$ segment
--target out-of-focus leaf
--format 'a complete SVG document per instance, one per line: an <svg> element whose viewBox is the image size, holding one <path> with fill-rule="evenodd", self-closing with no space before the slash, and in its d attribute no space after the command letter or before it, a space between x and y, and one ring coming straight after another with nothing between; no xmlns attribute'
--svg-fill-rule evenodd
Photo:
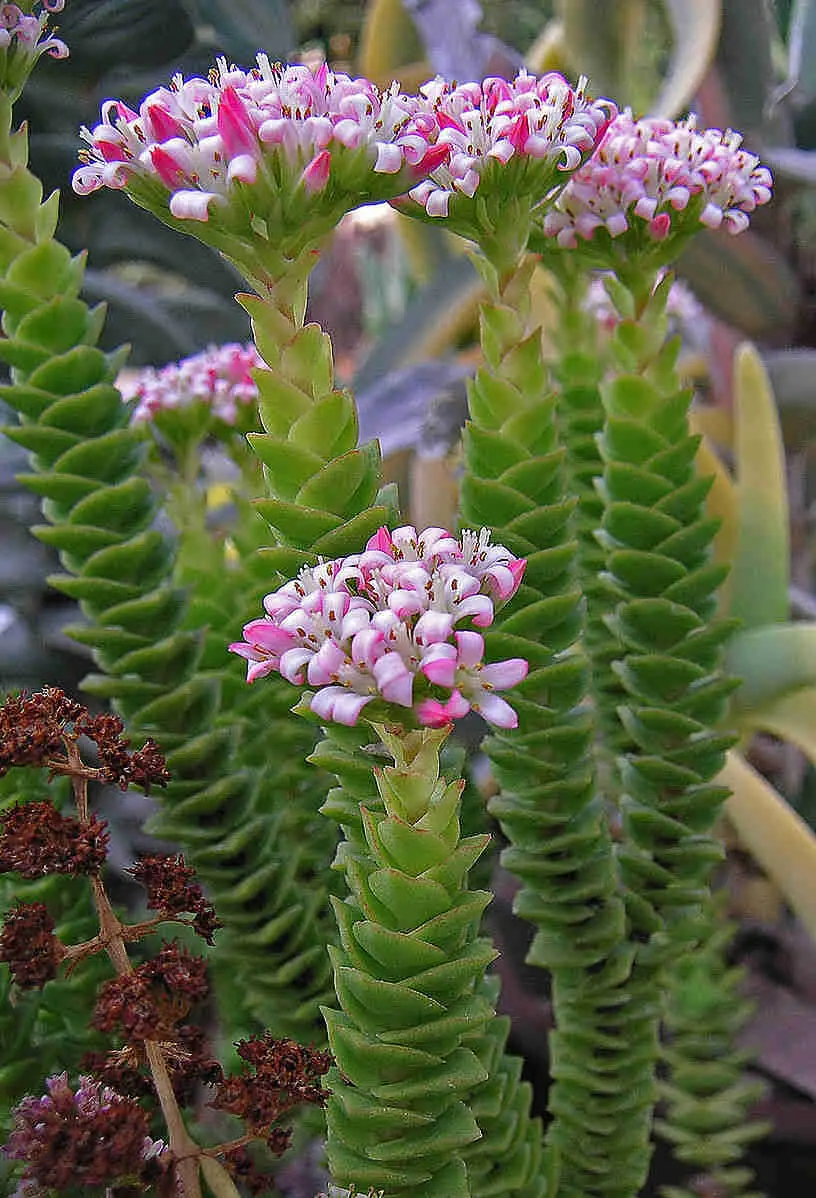
<svg viewBox="0 0 816 1198"><path fill-rule="evenodd" d="M111 305L105 329L104 344L107 349L129 341L133 343L132 365L159 364L191 355L212 343L249 339L249 324L242 311L227 297L198 288L189 288L178 298L163 297L152 290L138 288L109 273L89 270L85 276L84 297L90 304L109 300Z"/></svg>
<svg viewBox="0 0 816 1198"><path fill-rule="evenodd" d="M372 387L378 380L405 366L448 353L475 320L478 305L484 287L468 257L450 256L432 278L430 282L413 296L398 326L382 337L362 364L355 378L355 392Z"/></svg>
<svg viewBox="0 0 816 1198"><path fill-rule="evenodd" d="M761 720L765 707L792 691L805 687L816 686L816 622L796 622L737 632L729 641L726 652L726 667L728 672L743 680L733 699L733 706L738 718L743 709L754 722Z"/></svg>
<svg viewBox="0 0 816 1198"><path fill-rule="evenodd" d="M812 0L794 0L790 23L788 43L788 71L789 81L793 86L791 97L797 106L802 106L816 98L816 3Z"/></svg>
<svg viewBox="0 0 816 1198"><path fill-rule="evenodd" d="M214 52L224 52L228 46L230 56L243 65L252 65L257 52L261 50L267 53L272 61L289 59L294 45L294 35L287 0L183 0L192 18L211 42Z"/></svg>
<svg viewBox="0 0 816 1198"><path fill-rule="evenodd" d="M734 430L734 424L732 412L724 407L700 404L693 407L690 417L692 432L705 436L713 446L731 450L733 446Z"/></svg>
<svg viewBox="0 0 816 1198"><path fill-rule="evenodd" d="M469 372L468 367L457 360L437 360L417 363L389 373L369 386L356 389L361 441L379 438L384 456L391 456L406 450L444 454L456 439L466 416L467 406L463 381Z"/></svg>
<svg viewBox="0 0 816 1198"><path fill-rule="evenodd" d="M812 937L816 937L816 836L779 794L738 752L731 750L717 781L733 790L725 810L743 845L763 869L776 883L792 909L802 921Z"/></svg>
<svg viewBox="0 0 816 1198"><path fill-rule="evenodd" d="M738 349L735 359L734 394L736 489L738 513L738 534L730 581L730 612L750 630L787 619L789 609L789 514L784 448L773 394L762 361L752 346L745 344Z"/></svg>
<svg viewBox="0 0 816 1198"><path fill-rule="evenodd" d="M70 56L66 64L70 73L82 73L86 83L89 77L97 78L109 71L112 64L154 67L178 57L192 44L195 34L194 26L181 0L72 0L59 15L59 35L69 44Z"/></svg>
<svg viewBox="0 0 816 1198"><path fill-rule="evenodd" d="M804 687L781 696L773 702L764 704L760 711L747 713L740 723L759 731L766 731L797 746L816 765L816 687Z"/></svg>
<svg viewBox="0 0 816 1198"><path fill-rule="evenodd" d="M567 61L565 45L565 34L563 22L559 20L553 20L546 25L539 36L528 50L525 56L526 65L533 73L542 74L550 71L567 72Z"/></svg>
<svg viewBox="0 0 816 1198"><path fill-rule="evenodd" d="M430 76L424 47L416 26L400 0L370 0L360 38L359 67L362 73L381 87L387 87L393 78L398 77L404 90L413 90Z"/></svg>
<svg viewBox="0 0 816 1198"><path fill-rule="evenodd" d="M787 340L794 326L799 306L799 284L795 274L772 245L749 229L738 237L731 237L727 232L704 230L690 241L679 259L677 272L689 285L699 300L712 314L754 340Z"/></svg>
<svg viewBox="0 0 816 1198"><path fill-rule="evenodd" d="M589 78L593 95L611 96L619 105L630 104L637 112L646 109L653 94L651 88L643 95L644 74L649 65L646 53L651 43L646 34L650 13L649 0L618 0L613 4L599 4L594 0L560 0L558 8L564 31L564 50L573 73L586 74Z"/></svg>
<svg viewBox="0 0 816 1198"><path fill-rule="evenodd" d="M425 48L425 56L430 61L433 73L458 82L479 81L490 75L512 76L522 64L521 56L494 37L479 31L482 9L478 0L458 0L452 5L449 0L403 0L405 8L414 21Z"/></svg>
<svg viewBox="0 0 816 1198"><path fill-rule="evenodd" d="M721 28L716 63L720 86L714 90L726 101L727 111L723 113L703 112L705 124L723 126L728 125L745 133L757 132L765 122L767 107L776 82L772 58L772 48L775 32L774 20L768 0L722 0Z"/></svg>
<svg viewBox="0 0 816 1198"><path fill-rule="evenodd" d="M816 350L803 348L766 352L764 359L777 402L784 436L787 444L799 446L816 436Z"/></svg>
<svg viewBox="0 0 816 1198"><path fill-rule="evenodd" d="M767 162L777 174L783 175L790 180L808 185L816 184L816 151L799 149L788 147L764 147L762 154L763 161Z"/></svg>
<svg viewBox="0 0 816 1198"><path fill-rule="evenodd" d="M661 90L651 109L653 115L673 118L688 107L715 54L721 21L721 0L665 0L666 8L672 26L674 41L669 69Z"/></svg>

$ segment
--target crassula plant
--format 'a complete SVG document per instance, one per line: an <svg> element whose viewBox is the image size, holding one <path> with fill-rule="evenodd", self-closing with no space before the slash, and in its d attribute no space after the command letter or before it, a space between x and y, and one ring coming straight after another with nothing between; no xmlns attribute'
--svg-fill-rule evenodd
<svg viewBox="0 0 816 1198"><path fill-rule="evenodd" d="M665 312L673 259L701 226L739 233L770 195L771 177L735 134L696 129L693 121L640 121L555 74L455 85L436 78L411 95L328 69L272 64L262 52L248 71L219 59L208 78L175 78L133 107L111 98L85 139L74 190L118 189L167 224L212 246L243 274L255 341L137 379L125 400L110 385L120 362L93 349L101 319L78 299L81 271L54 239L56 210L27 170L25 134L11 130L20 72L5 84L0 152L2 353L13 374L2 395L21 417L11 434L32 453L31 485L45 498L43 536L59 549L64 570L55 583L81 601L99 670L90 687L167 746L173 781L159 814L215 894L234 966L244 954L254 976L274 949L274 985L254 990L251 1014L298 1021L313 1034L319 1005L334 1066L325 1074L326 1155L334 1189L431 1198L632 1198L648 1175L661 1019L673 961L710 934L709 872L720 850L711 832L725 794L715 780L731 738L721 730L732 682L721 674L719 653L731 627L714 616L721 571L709 558L716 525L704 512L709 481L700 477ZM353 395L335 384L330 337L305 319L308 275L343 214L377 200L467 239L484 284L480 365L470 384L461 487L462 532L404 524L393 488L383 485L377 443L360 445ZM521 881L515 908L535 929L528 960L552 976L550 1121L543 1136L496 1010L495 951L480 922L491 895L468 882L490 839L486 826L463 830L464 763L449 747L456 720L481 716L497 790L489 808L506 841L502 862ZM200 457L217 440L240 468L228 546L209 532ZM531 317L531 278L541 258L559 292L559 334L548 352ZM215 1194L231 1192L209 1153L180 1150L174 1179L189 1197L196 1166ZM253 902L296 878L304 901L253 923ZM603 340L586 295L600 270L613 312ZM30 1135L31 1100L24 1100L12 1152ZM233 802L248 815L222 837L219 822ZM746 1176L713 1172L713 1183L736 1195ZM45 1103L79 1101L60 1077ZM93 1110L113 1100L83 1080ZM8 62L28 44L22 31L9 40ZM331 891L335 929L317 916ZM170 515L174 536L156 526L157 505ZM307 926L326 943L303 945Z"/></svg>

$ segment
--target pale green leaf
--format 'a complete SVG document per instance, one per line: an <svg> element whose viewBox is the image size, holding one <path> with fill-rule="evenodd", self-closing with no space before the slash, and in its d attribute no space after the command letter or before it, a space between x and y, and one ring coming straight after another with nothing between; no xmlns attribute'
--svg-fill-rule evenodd
<svg viewBox="0 0 816 1198"><path fill-rule="evenodd" d="M726 652L726 669L742 682L734 698L735 712L747 711L758 719L767 705L775 702L790 691L807 686L816 686L816 622L773 624L738 632L729 641Z"/></svg>
<svg viewBox="0 0 816 1198"><path fill-rule="evenodd" d="M754 347L744 343L736 353L734 394L736 474L738 510L738 538L731 578L731 614L742 620L748 629L785 620L789 611L789 517L784 449L775 402L766 371Z"/></svg>

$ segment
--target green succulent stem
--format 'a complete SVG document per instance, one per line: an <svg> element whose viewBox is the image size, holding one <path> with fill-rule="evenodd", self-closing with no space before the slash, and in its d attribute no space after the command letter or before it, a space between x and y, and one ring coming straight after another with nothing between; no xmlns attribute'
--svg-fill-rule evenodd
<svg viewBox="0 0 816 1198"><path fill-rule="evenodd" d="M752 1004L741 991L744 970L729 964L727 958L734 931L712 899L705 905L699 927L700 942L694 953L677 958L669 972L665 1024L666 1042L663 1053L668 1076L659 1085L664 1114L656 1120L655 1134L672 1145L675 1159L687 1169L687 1184L662 1187L663 1198L693 1198L702 1191L714 1191L726 1198L757 1198L753 1171L741 1161L747 1146L766 1134L769 1126L751 1117L751 1109L765 1092L764 1084L744 1076L750 1053L735 1047L737 1037L751 1015Z"/></svg>
<svg viewBox="0 0 816 1198"><path fill-rule="evenodd" d="M609 291L620 317L610 343L611 371L601 388L606 420L600 444L604 467L601 489L604 511L599 537L606 555L605 577L616 598L608 624L623 650L613 666L623 693L617 713L631 744L619 759L622 830L618 855L633 934L645 941L638 956L655 967L671 958L685 934L694 939L701 904L707 901L709 872L723 851L710 832L727 792L713 783L733 738L721 730L733 682L723 676L720 664L722 648L734 624L716 618L716 591L726 571L711 560L711 544L719 524L706 516L704 504L711 480L698 477L694 461L700 438L690 435L687 417L692 394L681 386L676 369L679 339L667 340L666 305L671 279L651 275L639 284L637 297L620 283Z"/></svg>
<svg viewBox="0 0 816 1198"><path fill-rule="evenodd" d="M491 525L498 539L528 563L521 590L487 635L490 657L524 656L531 663L528 677L513 693L520 724L516 733L493 735L486 745L502 792L490 805L510 843L502 861L523 883L515 909L538 928L527 960L551 972L556 1029L551 1038L551 1122L546 1141L560 1160L559 1194L574 1198L628 1198L638 1192L647 1172L657 1044L658 998L654 979L633 974L635 949L627 940L626 916L604 795L599 792L593 749L595 721L589 695L590 671L583 643L586 621L575 526L580 498L571 494L569 462L559 435L557 401L544 360L540 329L528 329L532 259L519 253L514 269L482 258L479 264L490 295L481 312L481 339L484 361L469 390L470 420L466 428L462 510L466 523Z"/></svg>
<svg viewBox="0 0 816 1198"><path fill-rule="evenodd" d="M477 936L480 919L491 895L467 889L467 872L488 845L489 835L462 837L459 825L462 779L446 780L440 771L439 751L450 730L408 730L371 724L367 769L362 762L362 740L331 730L314 758L324 766L333 761L341 785L330 793L323 813L339 821L344 833L335 864L345 875L348 897L334 902L341 946L330 949L340 1010L323 1010L337 1067L328 1075L328 1157L333 1179L340 1185L374 1186L391 1195L411 1194L423 1198L471 1198L465 1152L482 1135L467 1102L471 1091L489 1077L483 1062L463 1041L487 1027L494 1009L479 987L485 970L495 954L490 942ZM393 764L371 765L390 758Z"/></svg>
<svg viewBox="0 0 816 1198"><path fill-rule="evenodd" d="M85 679L84 689L117 707L135 737L153 736L165 751L173 778L154 819L154 831L182 846L217 905L223 924L214 952L215 974L230 1035L239 1036L259 1025L308 1040L320 1026L319 1004L330 993L323 932L315 931L326 903L325 886L307 886L334 851L316 814L319 799L311 796L312 835L303 835L304 816L286 849L283 830L292 827L292 812L307 812L304 757L313 744L287 713L293 699L284 685L251 695L244 710L226 705L224 697L246 689L225 648L270 586L225 567L224 548L198 535L197 578L209 607L187 595L192 562L178 562L178 542L156 528L157 499L145 473L147 445L114 384L124 357L97 349L105 309L89 309L79 297L85 265L55 240L59 197L43 200L41 186L29 170L26 131L12 132L12 105L0 95L0 304L3 310L0 358L11 366L11 382L0 389L0 396L18 415L18 422L3 431L30 452L31 469L23 481L41 497L45 522L33 532L59 552L62 570L48 581L80 604L84 620L68 631L92 650L97 671ZM275 738L258 738L257 726L269 727L272 712L280 719Z"/></svg>
<svg viewBox="0 0 816 1198"><path fill-rule="evenodd" d="M358 421L355 403L349 390L335 387L331 339L315 323L304 324L307 278L314 260L306 256L264 287L263 294L245 294L237 297L251 317L255 341L267 368L253 372L259 391L259 413L264 432L249 434L248 440L263 466L268 494L255 505L274 533L275 545L265 556L270 566L286 579L317 557L331 558L359 551L367 539L393 516L395 504L391 493L381 494L381 455L377 442L358 447Z"/></svg>

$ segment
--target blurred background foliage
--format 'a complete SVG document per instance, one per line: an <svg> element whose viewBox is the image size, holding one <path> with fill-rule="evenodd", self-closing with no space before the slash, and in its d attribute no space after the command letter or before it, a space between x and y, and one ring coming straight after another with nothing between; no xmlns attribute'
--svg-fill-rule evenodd
<svg viewBox="0 0 816 1198"><path fill-rule="evenodd" d="M131 365L164 364L215 343L248 338L248 321L232 298L239 281L231 268L194 240L176 234L110 191L80 200L69 189L81 124L96 124L101 101L114 95L133 103L176 73L206 73L218 53L247 66L261 47L274 59L326 57L335 68L365 73L383 85L398 77L409 90L437 72L458 80L513 73L520 67L588 74L591 90L648 115L698 113L701 124L736 128L776 173L776 199L738 240L712 232L697 237L678 270L702 306L685 329L688 379L697 389L703 468L717 473L711 508L724 520L720 549L738 560L723 606L745 622L732 647L732 667L748 680L733 712L742 739L729 764L737 856L748 851L764 885L740 888L731 913L765 930L779 928L778 913L792 909L812 934L816 927L816 677L816 469L816 0L419 0L70 0L58 23L72 54L66 63L42 62L19 107L32 126L32 169L63 196L60 236L72 251L89 250L86 299L110 306L104 345L132 344ZM404 507L419 524L454 521L458 434L465 415L465 380L475 367L475 327L481 286L461 245L429 226L405 221L390 210L355 214L342 227L314 276L311 311L333 334L340 373L356 383L363 437L381 436L390 475L400 483ZM48 551L28 534L38 504L14 482L24 455L0 439L0 688L55 682L75 691L86 667L82 649L61 633L74 616L43 582L52 567ZM536 311L545 331L554 325L546 273L538 271ZM774 1076L809 1093L792 1065ZM756 344L759 358L737 354L746 337ZM812 1119L799 1139L816 1144L816 1119ZM816 1099L816 1048L809 1091ZM816 1008L815 964L808 1002ZM514 932L502 929L510 955Z"/></svg>

